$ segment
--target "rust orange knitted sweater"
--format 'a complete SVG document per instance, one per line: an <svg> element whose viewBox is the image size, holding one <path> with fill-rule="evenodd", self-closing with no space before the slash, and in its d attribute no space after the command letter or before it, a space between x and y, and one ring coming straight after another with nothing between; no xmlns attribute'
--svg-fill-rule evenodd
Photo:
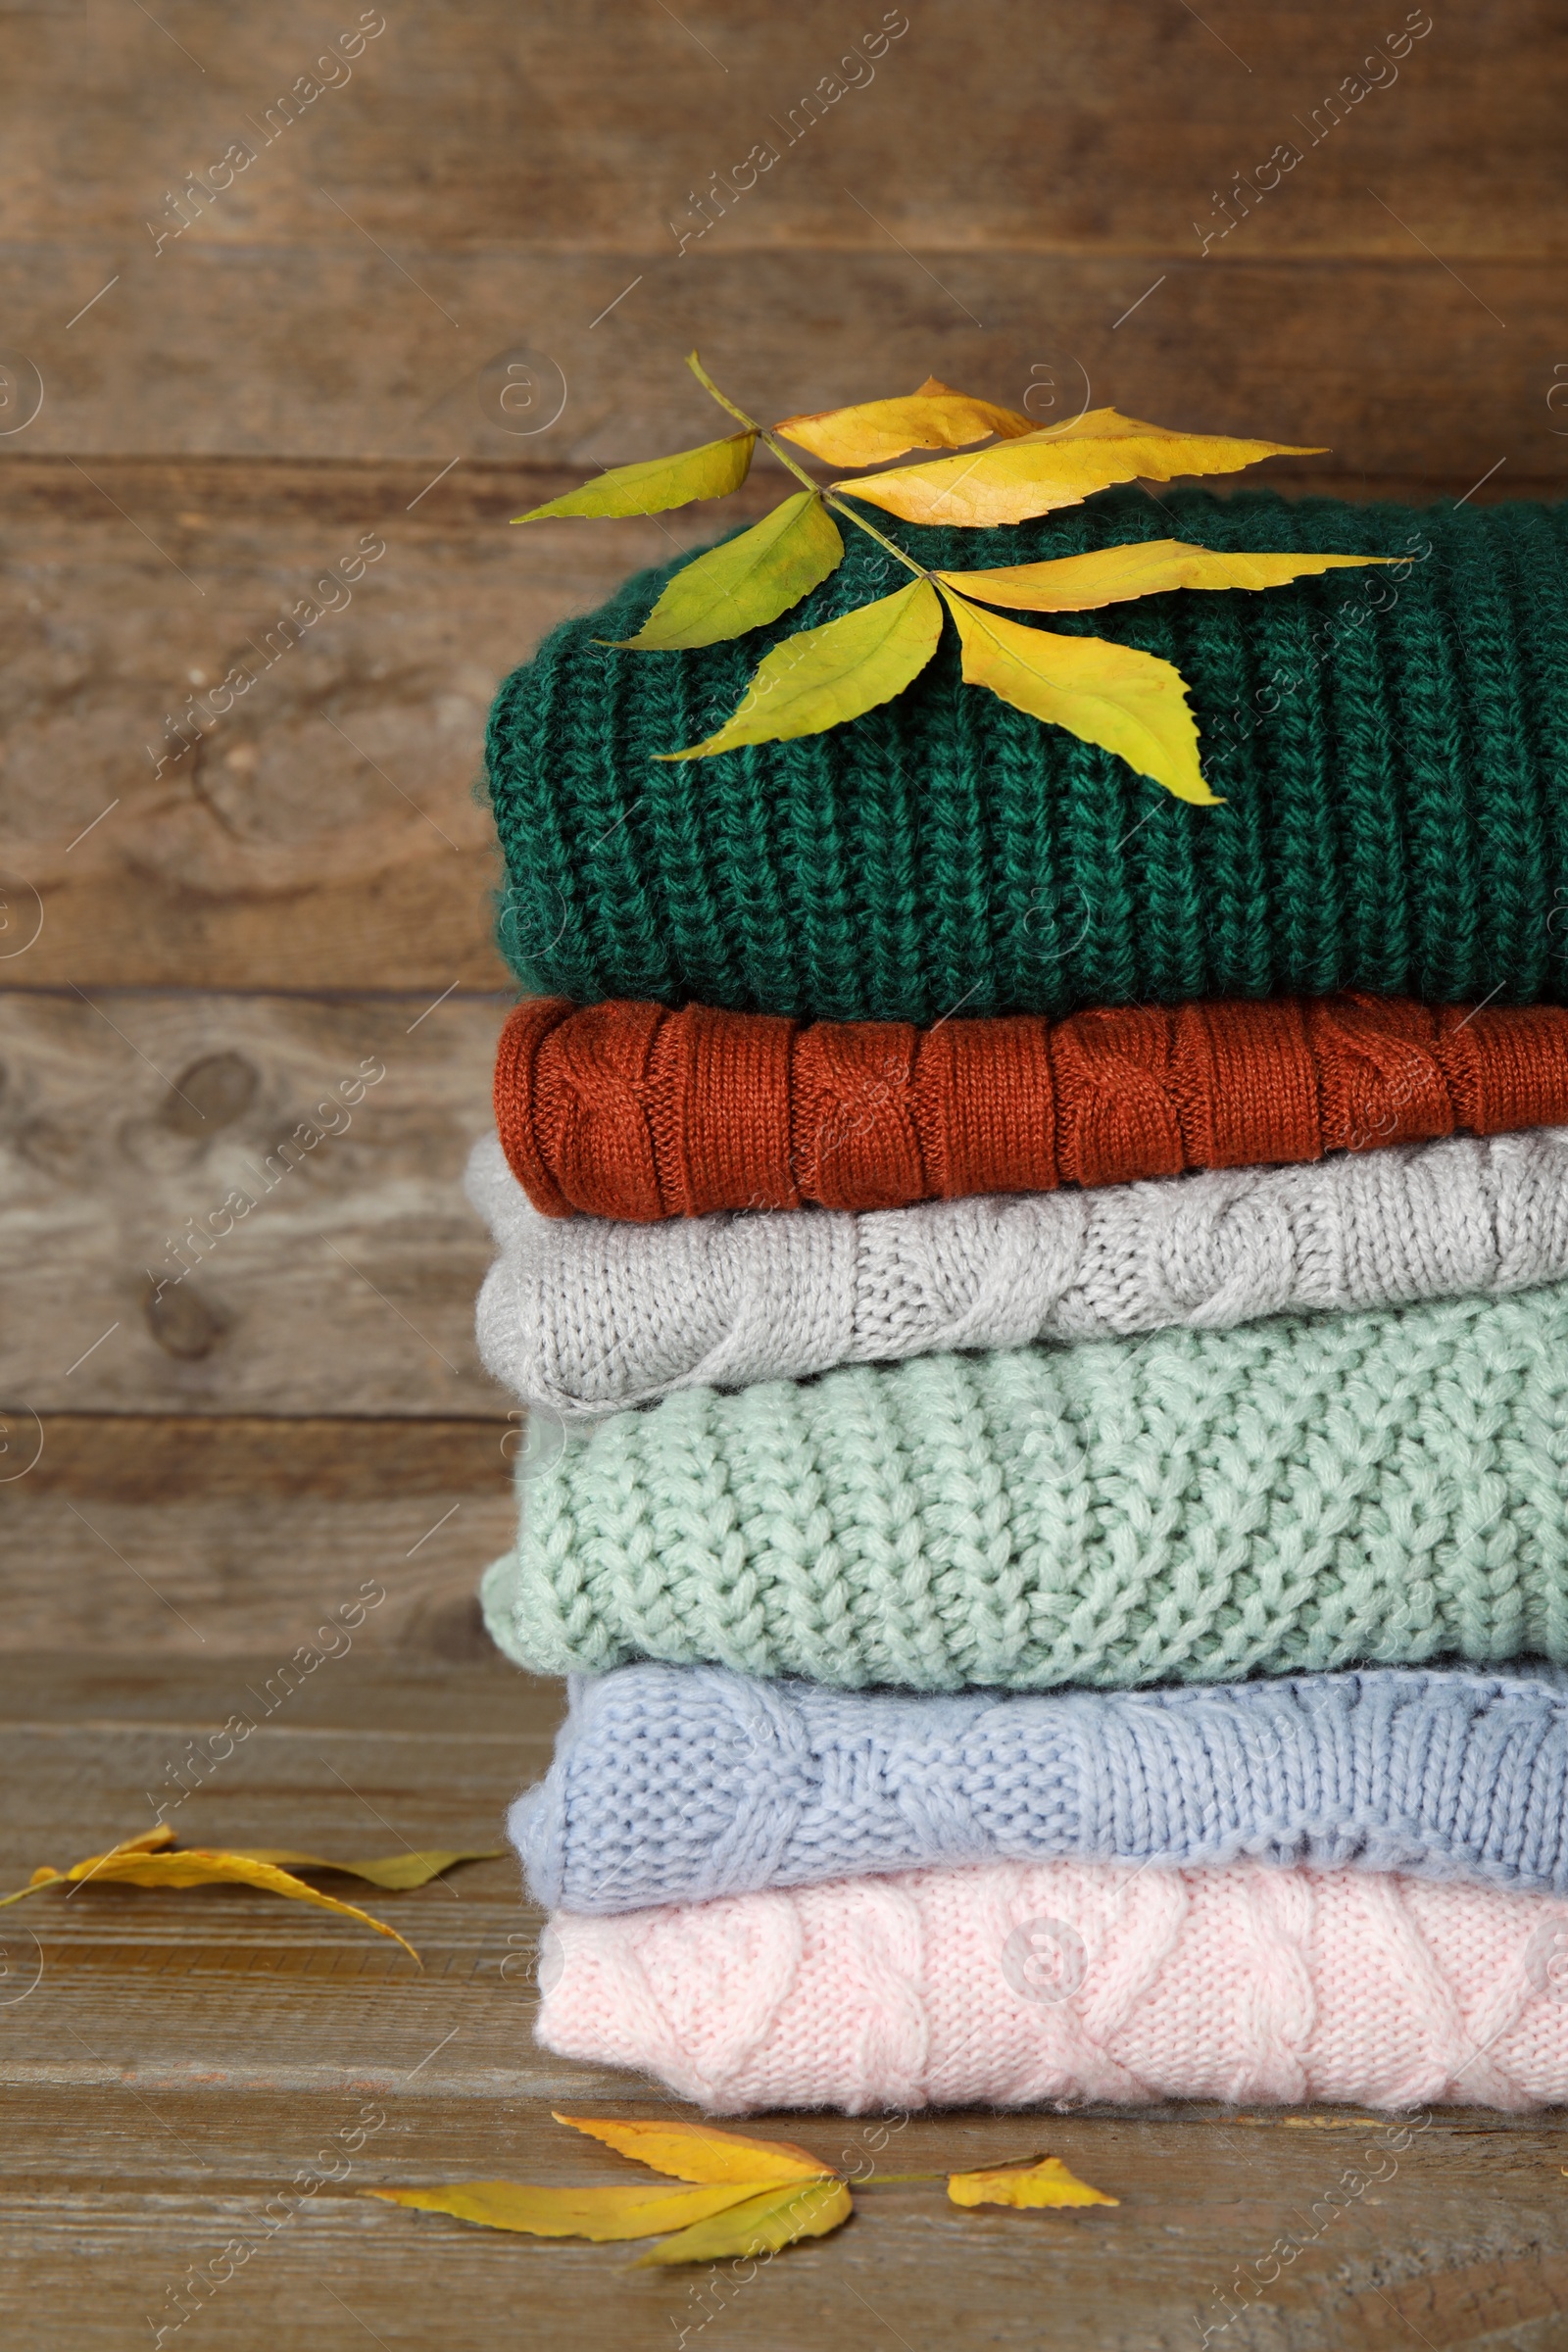
<svg viewBox="0 0 1568 2352"><path fill-rule="evenodd" d="M1320 1000L1226 1001L1083 1011L1054 1023L1040 1015L946 1020L927 1029L892 1022L804 1024L785 1017L617 1001L577 1008L562 999L524 1001L506 1021L494 1082L497 1124L510 1164L537 1208L556 1217L580 1212L642 1222L723 1210L896 1207L928 1199L1113 1184L1205 1168L1314 1160L1327 1152L1468 1132L1483 1135L1568 1122L1568 1007L1441 1006L1348 995Z"/></svg>

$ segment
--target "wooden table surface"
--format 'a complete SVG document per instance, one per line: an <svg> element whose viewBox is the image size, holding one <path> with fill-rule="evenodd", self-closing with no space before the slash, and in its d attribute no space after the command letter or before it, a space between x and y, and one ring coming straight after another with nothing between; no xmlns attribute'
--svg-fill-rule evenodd
<svg viewBox="0 0 1568 2352"><path fill-rule="evenodd" d="M370 2341L406 2347L504 2341L661 2348L676 2341L763 2352L858 2345L940 2352L956 2343L1116 2352L1210 2343L1271 2348L1561 2345L1568 2303L1567 2147L1558 2124L1449 2111L1407 2118L1408 2145L1391 2145L1387 2120L1167 2108L1149 2113L756 2118L851 2173L960 2169L1050 2151L1121 2202L1115 2209L1025 2214L953 2209L938 2183L865 2189L845 2231L757 2271L633 2272L627 2248L515 2238L366 2199L365 2188L489 2177L585 2183L631 2168L550 2121L550 2108L608 2116L680 2113L652 2082L552 2059L533 2045L531 1972L539 1915L521 1901L513 1862L497 1859L398 1897L343 1886L416 1944L424 1970L350 1924L242 1890L168 1895L90 1884L69 1897L50 1889L0 1916L0 2112L5 2177L0 2342L88 2352L140 2342L178 2314L172 2294L228 2245L256 2249L169 2340L259 2352ZM122 1828L147 1818L147 1795L192 1790L170 1814L182 1837L350 1853L491 1842L504 1804L545 1758L557 1693L497 1665L366 1662L350 1651L262 1719L270 1656L208 1666L36 1656L3 1676L8 1817L0 1878L19 1886L38 1862L74 1860L86 1821ZM202 1780L175 1778L188 1742L240 1713L258 1730ZM367 2134L338 2179L292 2211L276 2201L301 2171L357 2130Z"/></svg>
<svg viewBox="0 0 1568 2352"><path fill-rule="evenodd" d="M0 1636L3 1886L147 1826L198 1739L238 1711L264 1719L171 1813L183 1835L355 1852L496 1841L506 1801L541 1765L559 1698L489 1654L472 1598L478 1570L508 1540L514 1405L477 1365L470 1313L487 1248L460 1188L509 986L487 934L497 865L475 781L493 687L552 622L715 527L705 514L509 532L508 518L608 465L692 444L714 430L684 353L772 416L910 388L928 371L1054 421L1096 402L1170 422L1334 446L1268 478L1358 497L1560 496L1568 476L1568 212L1561 200L1568 19L1536 0L1447 10L1116 0L1078 10L979 0L760 11L737 0L393 1L328 19L300 0L0 0L6 311L0 340ZM1568 2343L1567 2145L1556 2121L1431 2116L1377 2185L1334 2203L1372 2127L1211 2112L890 2119L883 2167L912 2171L1050 2148L1122 2201L1113 2211L960 2214L927 2186L867 2191L849 2230L736 2283L628 2271L619 2250L503 2237L366 2200L362 2187L462 2176L609 2180L617 2160L549 2123L552 2101L606 2113L665 2107L655 2085L555 2065L530 2040L533 1919L501 1859L383 1905L424 1953L424 1973L349 1924L250 1893L50 1892L0 1915L0 2343L69 2352L155 2341L182 2279L236 2235L259 2250L171 2341L249 2352L297 2345L945 2346L1551 2346ZM269 2201L368 2104L384 2115L346 2176L262 2245ZM355 548L381 550L283 653L262 650ZM242 662L257 682L176 755L175 723ZM317 1626L373 1588L350 1654L302 1672ZM783 2129L852 2168L874 2127L814 2117ZM283 1142L371 1070L336 1131L287 1165ZM778 486L764 466L717 522L760 513ZM216 1239L212 1213L240 1188L257 1207ZM775 160L738 195L736 167L760 146ZM1301 2251L1264 2282L1287 2230Z"/></svg>

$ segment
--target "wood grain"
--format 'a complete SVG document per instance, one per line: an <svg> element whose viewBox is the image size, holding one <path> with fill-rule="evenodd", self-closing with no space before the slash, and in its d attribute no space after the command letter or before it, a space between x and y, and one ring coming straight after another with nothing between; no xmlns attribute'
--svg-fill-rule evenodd
<svg viewBox="0 0 1568 2352"><path fill-rule="evenodd" d="M0 1487L7 1604L0 1621L0 1653L55 1646L68 1640L88 1659L150 1663L182 1656L230 1690L227 1658L267 1650L281 1671L298 1651L343 1651L341 1636L316 1637L371 1589L349 1653L467 1662L495 1657L480 1621L476 1591L480 1571L515 1539L516 1509L512 1483L517 1437L492 1420L327 1421L163 1416L48 1417L13 1412L7 1418L8 1462L32 1465ZM291 1702L320 1670L308 1656L287 1680ZM335 1653L322 1685L340 1686Z"/></svg>
<svg viewBox="0 0 1568 2352"><path fill-rule="evenodd" d="M460 1188L468 1148L489 1122L490 1068L503 1004L489 999L363 998L344 1002L71 991L0 998L1 1271L10 1306L0 1338L0 1399L45 1412L122 1411L445 1414L505 1419L514 1403L481 1373L473 1348L471 1305L491 1250Z"/></svg>
<svg viewBox="0 0 1568 2352"><path fill-rule="evenodd" d="M9 905L0 978L10 985L446 989L510 985L490 941L491 902L501 869L486 809L477 796L485 713L498 681L563 614L600 603L627 573L711 534L702 512L641 523L541 525L531 538L508 530L509 517L577 482L581 467L540 474L484 465L451 474L409 515L431 468L91 462L91 479L63 460L21 460L0 468L0 502L25 529L8 567L16 618L14 657L0 671L0 716L9 748L0 789ZM365 533L387 548L357 583L334 581L320 599L334 608L264 668L268 634ZM240 664L257 682L181 753L170 724ZM769 486L760 479L735 513L760 512Z"/></svg>
<svg viewBox="0 0 1568 2352"><path fill-rule="evenodd" d="M503 1665L482 1637L473 1584L514 1526L508 1407L472 1358L471 1302L488 1249L458 1189L509 984L488 938L497 860L475 786L493 688L556 620L771 500L766 465L732 505L646 522L509 531L509 518L606 465L709 437L713 414L680 364L694 344L734 393L771 416L910 386L929 370L1056 421L1093 400L1174 422L1335 445L1333 458L1269 470L1292 495L1561 497L1568 474L1560 142L1568 23L1539 0L1436 15L1387 85L1315 133L1312 112L1406 15L1209 0L1022 12L994 0L920 0L864 83L796 124L790 115L884 12L572 0L395 11L291 122L276 102L361 13L196 0L0 0L7 314L0 354L0 1527L7 1606L0 1618L0 1889L167 1812L182 1834L352 1852L497 1841L509 1798L542 1768L563 1694ZM551 2107L678 2113L655 2082L554 2060L531 2039L538 1920L505 1858L386 1903L426 1968L341 1922L240 1891L173 1897L93 1886L0 1912L0 2107L7 2158L0 2338L19 2352L107 2352L159 2337L176 2287L235 2237L258 2251L171 2342L251 2352L507 2342L644 2348L1167 2352L1452 2346L1552 2352L1568 2338L1568 2247L1557 2119L1425 2116L1400 2166L1263 2284L1268 2250L1352 2164L1367 2134L1200 2107L1025 2117L756 2118L846 2167L951 2168L1050 2149L1123 2202L1093 2214L957 2213L932 2185L868 2190L844 2234L736 2277L629 2271L622 2249L507 2237L368 2200L364 2187L477 2177L604 2181L624 2168L550 2120ZM369 1054L386 1077L161 1296L156 1268ZM372 2100L385 2118L353 2167L265 2243L275 2197ZM290 650L267 661L268 632L368 533L386 549ZM258 682L177 760L165 722L243 662ZM237 138L256 154L226 191L188 194ZM1302 160L1259 202L1255 168L1287 138ZM760 141L778 158L737 201L734 167ZM220 1762L212 1734L233 1719L252 1728Z"/></svg>
<svg viewBox="0 0 1568 2352"><path fill-rule="evenodd" d="M348 1925L237 1889L177 1896L91 1886L4 1913L0 2050L10 2260L0 2270L6 2343L108 2352L172 2310L169 2294L235 2238L257 2245L198 2323L230 2352L352 2342L363 2328L389 2346L427 2344L514 2334L520 2306L537 2343L726 2341L774 2352L901 2344L915 2352L974 2341L1028 2352L1045 2341L1072 2352L1177 2352L1233 2312L1219 2341L1303 2352L1425 2342L1544 2351L1560 2341L1568 2300L1568 2244L1554 2122L1454 2111L1419 2116L1393 2172L1377 2126L1198 2106L1030 2118L972 2112L877 2118L754 2117L738 2129L794 2137L844 2171L944 2172L1049 2150L1122 2200L1115 2209L1047 2215L956 2211L938 2181L859 2189L856 2218L837 2238L791 2251L754 2275L628 2272L626 2250L501 2236L368 2200L364 2188L483 2177L587 2182L626 2177L618 2159L550 2122L550 2110L672 2115L687 2112L646 2079L560 2062L533 2044L529 1968L539 1917L519 1899L512 1862L500 1859L377 1904L422 1950L424 1973ZM193 1792L176 1825L205 1836L357 1853L429 1841L490 1842L510 1795L539 1768L550 1701L523 1678L449 1668L441 1696L422 1679L419 1729L404 1727L414 1669L387 1665L377 1725L373 1682L356 1658L332 1670L359 1687L335 1711L323 1683L303 1717L267 1722ZM102 1683L76 1661L39 1657L0 1667L0 1756L20 1799L0 1828L5 1883L149 1814L146 1788L216 1720L177 1661L162 1693L144 1666L120 1721ZM314 2194L268 2247L267 2207L365 2108L375 2125L344 2177ZM1357 2166L1385 2177L1336 2216L1324 2197ZM1303 2243L1273 2279L1267 2252L1287 2230ZM59 2128L73 2101L91 2132ZM235 1667L257 1682L266 1656Z"/></svg>
<svg viewBox="0 0 1568 2352"><path fill-rule="evenodd" d="M6 908L0 979L12 987L132 985L288 988L498 988L509 978L490 942L491 901L500 871L487 810L475 796L486 711L498 680L563 613L600 602L628 568L660 559L694 536L645 523L590 530L542 525L543 546L508 532L506 518L534 501L514 474L447 477L427 508L404 513L435 468L411 467L397 478L367 468L112 467L90 459L90 479L62 461L0 466L0 494L20 514L8 564L13 655L0 672ZM387 552L355 582L334 578L311 605L332 607L295 642L278 624L367 535ZM256 684L182 738L173 724L240 665Z"/></svg>
<svg viewBox="0 0 1568 2352"><path fill-rule="evenodd" d="M751 194L728 198L722 235L754 249L869 243L842 183L894 207L911 246L1144 249L1174 236L1235 169L1248 172L1316 106L1407 18L1404 3L1353 16L1294 1L1263 11L1225 4L1197 17L1172 1L1038 17L1020 39L1015 15L996 0L928 0L906 12L809 0L774 14L720 0L677 13L551 0L519 13L498 0L388 19L290 125L267 122L264 109L361 16L357 4L331 15L291 0L258 13L173 0L153 24L104 0L8 17L7 60L16 115L2 221L12 239L74 240L95 225L143 261L140 289L201 251L345 243L356 233L320 189L392 249L530 245L573 252L670 249L668 219L763 140L782 151ZM1395 250L1397 233L1363 198L1378 167L1396 172L1430 240L1456 260L1539 240L1565 251L1553 161L1568 45L1561 17L1538 0L1501 0L1481 15L1448 12L1313 151L1284 204L1260 209L1255 231L1282 252ZM206 170L236 139L260 152L155 262L146 220L169 220L164 195ZM859 84L792 126L789 112L856 48L840 78ZM907 30L867 47L864 37L904 14ZM1507 142L1478 136L1478 124L1507 118ZM127 119L126 88L146 91L147 106Z"/></svg>
<svg viewBox="0 0 1568 2352"><path fill-rule="evenodd" d="M7 2204L16 2260L0 2292L12 2343L43 2345L38 2311L70 2311L73 2352L118 2352L171 2307L170 2292L236 2237L259 2248L196 2323L228 2352L308 2352L360 2339L409 2347L515 2337L521 2308L535 2344L613 2343L646 2352L677 2342L744 2344L748 2352L858 2352L879 2343L923 2352L976 2339L1004 2352L1174 2352L1200 2340L1215 2285L1275 2241L1280 2212L1316 2193L1340 2169L1307 2163L1292 2134L1250 2132L1229 2155L1223 2122L1063 2120L1048 2132L1054 2151L1087 2179L1114 2181L1122 2207L1081 2215L959 2214L943 2203L940 2185L861 2191L857 2216L835 2239L791 2250L764 2269L702 2274L630 2270L631 2249L513 2238L378 2203L361 2187L492 2177L607 2182L612 2159L574 2156L547 2116L552 2089L507 2102L349 2090L305 2097L228 2085L206 2096L160 2087L152 2101L130 2084L94 2087L95 2161L38 2163L52 2103L23 2085L4 2100L13 2170ZM1461 2123L1430 2150L1425 2170L1345 2245L1326 2248L1224 2338L1280 2352L1351 2352L1396 2344L1428 2344L1543 2352L1562 2341L1563 2263L1520 2238L1556 2232L1546 2193L1522 2210L1496 2183ZM917 2121L887 2144L909 2169L960 2169L1017 2154L1018 2127L979 2115ZM349 2177L317 2196L269 2247L267 2203L369 2105L387 2117ZM757 2118L752 2122L835 2155L857 2139L814 2119ZM634 2085L570 2095L608 2115L640 2105ZM1519 2156L1552 2176L1552 2134L1539 2130ZM1454 2254L1491 2233L1507 2242L1478 2263ZM468 2006L455 1995L436 2010L431 2040Z"/></svg>
<svg viewBox="0 0 1568 2352"><path fill-rule="evenodd" d="M452 454L517 447L478 384L485 363L526 345L563 370L569 399L551 448L637 455L697 414L674 369L692 340L781 412L870 392L930 366L1015 398L1038 364L1080 362L1124 408L1280 434L1309 416L1369 471L1417 451L1421 467L1480 474L1527 420L1548 461L1561 226L1555 157L1568 42L1557 15L1533 0L1445 21L1408 51L1398 76L1314 134L1314 115L1388 26L1299 5L1206 22L1173 1L1041 19L1022 42L1005 8L927 0L864 85L793 133L790 114L881 12L851 20L822 0L771 20L719 0L693 25L663 11L486 6L393 24L223 191L189 201L190 228L155 251L167 200L238 140L265 139L268 101L311 65L323 27L299 4L251 21L188 0L166 29L94 0L80 11L4 20L20 99L17 166L5 191L13 343L48 385L30 446L78 453ZM1216 199L1289 139L1303 160L1203 257ZM768 141L779 154L751 193L733 193L736 162ZM1170 282L1127 333L1114 322L1163 273ZM1506 142L1476 136L1488 114L1510 124Z"/></svg>
<svg viewBox="0 0 1568 2352"><path fill-rule="evenodd" d="M455 1700L461 1695L461 1733L472 1740L518 1740L541 1751L564 1710L564 1686L521 1673L488 1644L472 1658L441 1657L426 1646L397 1651L374 1647L371 1611L349 1652L297 1684L285 1713L269 1720L272 1730L445 1737L453 1732ZM138 1725L210 1727L222 1722L243 1701L246 1679L263 1683L275 1658L258 1643L213 1663L201 1655L158 1654L149 1647L97 1651L78 1642L61 1649L33 1647L0 1651L0 1724L46 1723L61 1731L129 1732ZM246 1463L246 1427L235 1424L223 1448L259 1502L266 1498L262 1481ZM340 1425L335 1433L352 1468L356 1452L354 1428ZM222 1471L219 1446L209 1446L206 1471ZM450 1431L430 1434L431 1443L455 1441ZM143 1484L156 1476L156 1453Z"/></svg>
<svg viewBox="0 0 1568 2352"><path fill-rule="evenodd" d="M840 252L719 250L662 260L631 246L614 253L404 249L410 268L440 299L428 300L368 247L307 247L273 256L192 251L159 304L127 305L95 329L104 349L80 338L119 296L118 288L68 336L60 326L59 257L41 248L14 249L15 350L40 370L46 402L12 448L103 455L429 459L428 477L457 457L515 458L518 440L490 419L491 365L525 347L561 415L523 446L548 462L616 463L711 438L714 411L683 368L693 345L731 396L776 416L913 387L927 372L1054 420L1104 401L1168 424L1331 445L1353 471L1480 476L1496 459L1563 480L1561 416L1546 407L1563 348L1557 262L1507 250L1448 267L1422 251L1272 259L1253 247L1225 262L1200 259L1185 218L1166 240L1124 254L910 245L910 223L894 204L877 207L891 233ZM79 262L83 290L108 282L123 253L94 239ZM182 354L177 376L163 364L171 347Z"/></svg>

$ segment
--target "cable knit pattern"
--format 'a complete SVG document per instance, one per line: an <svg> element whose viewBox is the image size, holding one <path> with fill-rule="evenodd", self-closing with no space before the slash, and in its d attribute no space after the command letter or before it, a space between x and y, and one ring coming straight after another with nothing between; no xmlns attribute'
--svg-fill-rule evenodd
<svg viewBox="0 0 1568 2352"><path fill-rule="evenodd" d="M1551 1898L1397 1876L1272 1870L1245 1861L1225 1868L1140 1872L1109 1864L1002 1862L971 1869L937 1869L597 1918L557 1914L545 1936L537 2035L546 2048L581 2062L648 2070L680 2095L722 2115L818 2106L846 2110L1200 2097L1255 2104L1337 2101L1397 2109L1441 2101L1515 2110L1568 2102L1568 2003L1560 1984L1568 1912Z"/></svg>
<svg viewBox="0 0 1568 2352"><path fill-rule="evenodd" d="M696 1388L608 1421L518 1466L522 1520L517 1548L487 1571L483 1591L491 1631L509 1655L539 1672L601 1671L641 1656L852 1687L883 1684L928 1690L1197 1682L1439 1658L1568 1657L1568 1283L1497 1299L1477 1298L1046 1348L937 1355L724 1394Z"/></svg>
<svg viewBox="0 0 1568 2352"><path fill-rule="evenodd" d="M1207 1172L1086 1192L929 1202L905 1209L708 1216L642 1226L604 1218L547 1219L532 1208L492 1135L474 1146L466 1188L500 1248L477 1302L478 1348L489 1371L520 1396L569 1418L644 1401L701 1383L725 1388L933 1352L1123 1336L1169 1326L1227 1328L1281 1310L1330 1310L1522 1289L1568 1276L1568 1130L1533 1130L1484 1141L1461 1138L1288 1167Z"/></svg>
<svg viewBox="0 0 1568 2352"><path fill-rule="evenodd" d="M598 1915L941 1864L1068 1860L1213 1866L1251 1856L1278 1866L1363 1867L1568 1894L1568 1676L1552 1668L1499 1675L1403 1669L1259 1681L1217 1689L1051 1695L845 1693L803 1683L762 1683L722 1670L643 1664L575 1682L550 1772L514 1804L508 1825L542 1906Z"/></svg>
<svg viewBox="0 0 1568 2352"><path fill-rule="evenodd" d="M609 606L560 626L500 690L489 725L487 769L508 872L498 936L527 989L588 1001L626 996L836 1019L911 1019L1213 997L1322 994L1346 987L1430 999L1561 1000L1568 985L1568 766L1559 756L1568 691L1559 646L1568 507L1361 507L1252 492L1124 489L1012 529L925 529L873 517L924 564L943 569L1011 564L1172 536L1214 548L1376 553L1411 559L1408 571L1332 574L1260 594L1172 594L1047 620L1051 632L1104 637L1176 662L1186 680L1217 808L1183 805L1110 755L961 682L954 631L907 692L831 732L668 766L652 757L698 742L737 707L764 649L890 591L906 577L863 532L847 527L844 563L812 595L766 629L700 652L648 655L594 641L631 637L685 558L628 580Z"/></svg>
<svg viewBox="0 0 1568 2352"><path fill-rule="evenodd" d="M496 1125L511 1167L537 1208L557 1217L579 1211L637 1222L745 1208L885 1209L932 1199L1098 1187L1201 1169L1313 1161L1327 1152L1467 1133L1490 1135L1568 1120L1568 1008L1458 1008L1346 997L1268 1004L1202 1004L1083 1012L1053 1026L1042 1017L944 1021L923 1032L899 1023L799 1025L779 1017L620 1003L574 1009L563 1001L527 1001L514 1009L501 1034L495 1080Z"/></svg>

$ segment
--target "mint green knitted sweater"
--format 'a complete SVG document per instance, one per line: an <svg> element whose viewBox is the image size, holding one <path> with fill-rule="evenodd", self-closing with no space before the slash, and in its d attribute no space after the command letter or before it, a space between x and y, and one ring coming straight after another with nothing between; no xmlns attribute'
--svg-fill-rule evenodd
<svg viewBox="0 0 1568 2352"><path fill-rule="evenodd" d="M1568 1283L1528 1293L1317 1318L1280 1318L1229 1332L1174 1331L1073 1348L947 1354L723 1394L700 1388L534 1448L520 1470L520 1542L485 1577L487 1622L507 1654L534 1671L606 1670L637 1657L718 1663L756 1676L936 1690L1193 1682L1434 1659L1568 1658Z"/></svg>

